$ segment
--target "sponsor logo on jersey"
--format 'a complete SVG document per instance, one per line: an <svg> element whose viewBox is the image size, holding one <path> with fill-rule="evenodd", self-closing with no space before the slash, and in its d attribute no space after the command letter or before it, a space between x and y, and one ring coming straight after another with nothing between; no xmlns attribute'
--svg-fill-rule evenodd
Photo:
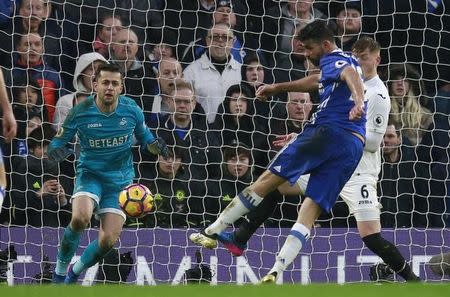
<svg viewBox="0 0 450 297"><path fill-rule="evenodd" d="M127 142L129 135L125 135L121 136L108 138L93 139L89 139L89 146L93 148L95 148L116 147L122 145Z"/></svg>
<svg viewBox="0 0 450 297"><path fill-rule="evenodd" d="M90 123L92 124L88 124L87 127L88 128L98 128L102 127L102 124L100 123Z"/></svg>

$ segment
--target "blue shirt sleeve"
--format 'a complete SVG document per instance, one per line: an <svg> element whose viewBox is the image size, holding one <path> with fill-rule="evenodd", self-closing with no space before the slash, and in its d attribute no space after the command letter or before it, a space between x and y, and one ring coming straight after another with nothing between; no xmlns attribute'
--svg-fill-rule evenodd
<svg viewBox="0 0 450 297"><path fill-rule="evenodd" d="M350 59L344 56L340 55L328 55L322 62L322 76L324 80L326 80L339 81L341 73L346 67L351 65Z"/></svg>

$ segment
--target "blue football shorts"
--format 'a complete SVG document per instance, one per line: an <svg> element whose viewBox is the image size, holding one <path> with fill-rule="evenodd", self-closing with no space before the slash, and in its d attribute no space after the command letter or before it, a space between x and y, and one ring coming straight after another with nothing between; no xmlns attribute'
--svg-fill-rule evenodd
<svg viewBox="0 0 450 297"><path fill-rule="evenodd" d="M305 195L317 203L324 211L329 212L335 203L338 196L345 184L349 180L357 166L362 156L364 146L361 140L359 139L349 131L341 128L326 126L306 126L304 131L295 138L278 153L269 165L268 169L274 174L287 180L291 185L295 184L300 176L304 174L310 174L310 178L306 190Z"/></svg>
<svg viewBox="0 0 450 297"><path fill-rule="evenodd" d="M106 181L97 175L90 172L81 170L77 172L75 182L74 194L73 194L71 199L74 199L80 196L88 196L94 201L96 218L105 213L115 213L120 215L125 219L127 218L119 206L119 194L125 187L132 183L132 179L119 184Z"/></svg>

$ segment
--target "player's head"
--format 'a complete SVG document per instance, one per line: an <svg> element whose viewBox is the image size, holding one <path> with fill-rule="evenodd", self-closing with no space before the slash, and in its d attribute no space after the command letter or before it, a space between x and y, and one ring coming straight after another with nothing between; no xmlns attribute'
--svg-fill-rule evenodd
<svg viewBox="0 0 450 297"><path fill-rule="evenodd" d="M39 33L28 33L21 36L17 41L16 47L19 54L19 57L22 63L26 64L28 67L28 64L36 64L40 62L44 51L42 39Z"/></svg>
<svg viewBox="0 0 450 297"><path fill-rule="evenodd" d="M173 98L174 104L175 109L173 115L174 119L178 121L185 121L191 118L192 113L195 109L196 103L194 90L191 84L183 80L179 79L175 81L174 86L170 94Z"/></svg>
<svg viewBox="0 0 450 297"><path fill-rule="evenodd" d="M119 66L112 64L104 64L99 66L95 76L94 89L97 93L97 97L100 101L99 103L105 106L109 106L114 105L122 91L123 87L123 81L121 72Z"/></svg>
<svg viewBox="0 0 450 297"><path fill-rule="evenodd" d="M289 92L288 95L287 111L288 119L298 122L303 122L308 120L310 114L313 106L309 93L297 92Z"/></svg>
<svg viewBox="0 0 450 297"><path fill-rule="evenodd" d="M372 38L368 37L363 37L358 40L354 43L352 50L353 54L357 57L358 61L362 68L365 76L369 73L376 71L377 68L381 61L380 53L380 49L381 49L380 45L377 41Z"/></svg>
<svg viewBox="0 0 450 297"><path fill-rule="evenodd" d="M219 23L214 25L210 28L206 37L206 43L209 50L210 57L220 61L225 61L229 57L234 40L234 35L232 30L228 24L223 23Z"/></svg>
<svg viewBox="0 0 450 297"><path fill-rule="evenodd" d="M335 49L336 47L334 39L334 32L325 21L321 20L317 20L305 26L299 33L298 38L303 44L305 51L305 57L309 59L314 65L318 66L321 58L324 54L328 53Z"/></svg>

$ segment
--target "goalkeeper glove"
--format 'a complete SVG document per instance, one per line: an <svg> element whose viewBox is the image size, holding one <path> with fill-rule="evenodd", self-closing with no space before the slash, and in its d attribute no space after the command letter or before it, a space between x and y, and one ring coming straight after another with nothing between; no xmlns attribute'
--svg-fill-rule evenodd
<svg viewBox="0 0 450 297"><path fill-rule="evenodd" d="M49 150L47 154L48 154L49 159L58 162L60 162L67 158L70 155L74 153L74 150L66 146L63 147L57 148L56 148Z"/></svg>
<svg viewBox="0 0 450 297"><path fill-rule="evenodd" d="M161 138L160 137L156 138L147 144L147 148L149 152L155 155L157 155L159 154L165 158L169 157L168 156L168 148L165 141Z"/></svg>

